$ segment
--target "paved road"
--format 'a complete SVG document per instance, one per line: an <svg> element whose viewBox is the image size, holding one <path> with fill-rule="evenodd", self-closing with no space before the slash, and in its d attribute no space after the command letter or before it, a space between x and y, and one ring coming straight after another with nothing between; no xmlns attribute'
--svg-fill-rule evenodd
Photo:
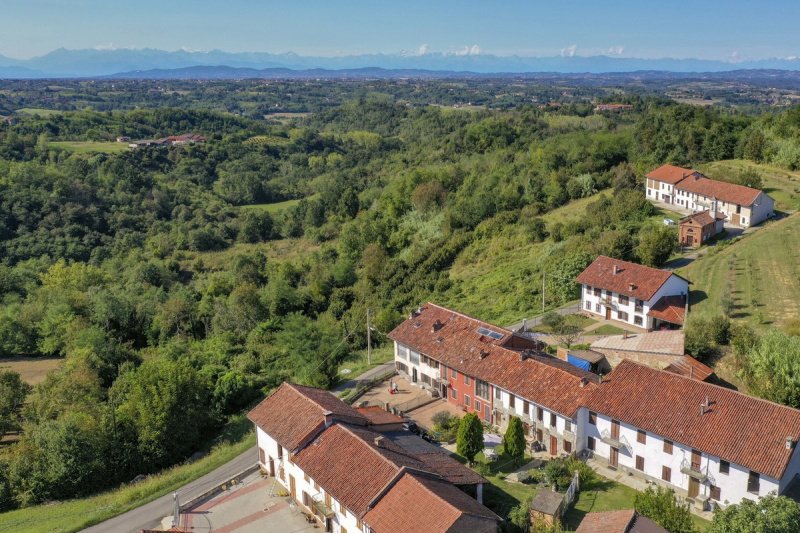
<svg viewBox="0 0 800 533"><path fill-rule="evenodd" d="M395 365L394 361L390 361L385 363L378 365L354 378L341 383L331 390L332 392L338 395L347 390L355 387L359 385L363 382L371 381L393 370Z"/></svg>
<svg viewBox="0 0 800 533"><path fill-rule="evenodd" d="M162 497L142 506L84 530L88 533L123 533L138 532L143 529L152 528L159 526L162 518L172 514L174 506L172 492ZM257 460L257 451L255 446L242 454L208 474L184 486L177 491L181 502L186 502L207 490L226 481L254 464Z"/></svg>
<svg viewBox="0 0 800 533"><path fill-rule="evenodd" d="M506 326L506 328L515 331L520 331L523 329L523 325L529 329L540 325L544 314L542 314L537 316L525 319L512 325ZM580 301L576 302L574 301L566 304L554 310L557 313L561 315L568 315L580 312Z"/></svg>

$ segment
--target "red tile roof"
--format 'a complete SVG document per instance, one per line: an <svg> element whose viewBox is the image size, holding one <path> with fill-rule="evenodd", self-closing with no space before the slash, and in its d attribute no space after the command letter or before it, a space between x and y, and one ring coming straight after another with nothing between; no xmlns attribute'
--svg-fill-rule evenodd
<svg viewBox="0 0 800 533"><path fill-rule="evenodd" d="M674 324L683 325L686 312L685 297L678 295L661 297L647 314L652 317Z"/></svg>
<svg viewBox="0 0 800 533"><path fill-rule="evenodd" d="M691 356L685 355L678 358L663 370L702 381L705 381L714 374L714 370Z"/></svg>
<svg viewBox="0 0 800 533"><path fill-rule="evenodd" d="M736 204L744 206L749 206L753 204L761 192L760 190L740 185L714 180L701 176L693 176L681 181L678 185L679 189L704 196L708 198L715 198L720 201Z"/></svg>
<svg viewBox="0 0 800 533"><path fill-rule="evenodd" d="M366 407L355 408L358 412L368 419L371 425L400 424L404 421L402 418L387 411L379 406L370 406Z"/></svg>
<svg viewBox="0 0 800 533"><path fill-rule="evenodd" d="M588 513L583 519L575 533L668 533L668 531L648 518L640 515L632 509L626 510L599 512Z"/></svg>
<svg viewBox="0 0 800 533"><path fill-rule="evenodd" d="M680 277L672 272L616 259L600 255L577 278L577 282L583 284L615 292L645 301L650 300L666 281L672 276Z"/></svg>
<svg viewBox="0 0 800 533"><path fill-rule="evenodd" d="M467 481L471 484L485 482L483 478L442 451L437 451L437 460L447 467L437 469L438 464L411 453L395 441L377 432L361 427L337 423L327 428L311 443L295 454L291 460L343 505L359 517L363 517L371 503L391 481L403 472L413 470L439 477L448 483Z"/></svg>
<svg viewBox="0 0 800 533"><path fill-rule="evenodd" d="M694 223L698 224L704 227L715 223L715 218L712 218L709 210L699 212L686 216L679 221L681 225L685 224ZM718 212L716 215L716 220L725 220L725 215Z"/></svg>
<svg viewBox="0 0 800 533"><path fill-rule="evenodd" d="M789 436L796 442L800 435L800 411L711 384L625 360L604 379L586 403L589 409L674 441L747 468L776 479L781 479L794 450L786 450L786 440ZM709 404L702 415L699 408L707 399Z"/></svg>
<svg viewBox="0 0 800 533"><path fill-rule="evenodd" d="M670 165L667 164L657 168L646 175L646 177L657 181L672 184L676 184L688 176L693 175L701 175L698 171L681 167Z"/></svg>
<svg viewBox="0 0 800 533"><path fill-rule="evenodd" d="M294 451L324 428L326 412L331 414L333 420L345 421L349 423L367 425L367 419L353 408L327 391L285 382L247 414L248 418L285 448L290 451Z"/></svg>
<svg viewBox="0 0 800 533"><path fill-rule="evenodd" d="M466 494L452 485L423 475L405 473L365 516L363 521L376 533L412 532L417 533L448 533L452 532L477 533L495 533L500 518Z"/></svg>
<svg viewBox="0 0 800 533"><path fill-rule="evenodd" d="M390 338L438 361L448 367L475 378L486 381L523 398L571 418L599 379L596 375L586 372L553 357L529 351L523 352L507 347L514 344L512 332L428 302L410 318L399 325L389 334ZM502 335L499 339L477 332L479 327Z"/></svg>

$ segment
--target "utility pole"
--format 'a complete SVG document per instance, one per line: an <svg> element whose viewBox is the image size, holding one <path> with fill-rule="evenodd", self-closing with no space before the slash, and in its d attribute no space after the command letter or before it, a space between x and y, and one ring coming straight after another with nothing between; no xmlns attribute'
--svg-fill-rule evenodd
<svg viewBox="0 0 800 533"><path fill-rule="evenodd" d="M545 271L543 271L542 274L542 311L544 314L545 308Z"/></svg>
<svg viewBox="0 0 800 533"><path fill-rule="evenodd" d="M368 366L371 366L371 319L371 310L369 307L367 310L367 320L366 324L367 328L367 352Z"/></svg>

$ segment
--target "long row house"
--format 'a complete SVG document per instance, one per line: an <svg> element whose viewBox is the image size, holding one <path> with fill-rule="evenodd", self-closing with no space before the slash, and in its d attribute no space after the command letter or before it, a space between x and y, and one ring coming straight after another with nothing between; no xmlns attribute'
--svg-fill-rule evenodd
<svg viewBox="0 0 800 533"><path fill-rule="evenodd" d="M771 493L783 494L800 472L800 455L797 451L800 434L800 411L756 398L706 382L625 360L603 378L534 349L532 340L511 331L428 302L414 312L389 334L394 343L396 369L419 387L424 387L502 430L512 415L521 418L529 441L537 441L552 455L577 453L591 456L608 468L617 469L671 488L702 510L757 499Z"/></svg>

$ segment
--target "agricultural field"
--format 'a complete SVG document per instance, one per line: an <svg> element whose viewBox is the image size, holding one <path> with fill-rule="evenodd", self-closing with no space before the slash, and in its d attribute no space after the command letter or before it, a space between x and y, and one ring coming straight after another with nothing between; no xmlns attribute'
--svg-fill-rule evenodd
<svg viewBox="0 0 800 533"><path fill-rule="evenodd" d="M744 160L725 160L710 163L703 165L699 165L699 169L711 178L724 180L726 175L737 174L747 169L756 170L762 177L764 184L764 191L776 201L776 210L783 211L794 211L800 209L800 171L792 171L768 164L760 164Z"/></svg>
<svg viewBox="0 0 800 533"><path fill-rule="evenodd" d="M287 201L263 204L249 204L240 206L239 209L244 210L250 210L262 212L266 212L272 215L299 204L300 199L287 200Z"/></svg>
<svg viewBox="0 0 800 533"><path fill-rule="evenodd" d="M0 370L9 370L19 373L22 380L31 385L35 385L43 381L49 372L59 367L64 359L57 357L17 357L0 359Z"/></svg>
<svg viewBox="0 0 800 533"><path fill-rule="evenodd" d="M22 108L16 110L16 113L22 115L48 117L62 114L62 112L57 110L48 109L40 108Z"/></svg>
<svg viewBox="0 0 800 533"><path fill-rule="evenodd" d="M81 141L53 141L48 144L52 147L77 153L122 153L130 150L127 143L109 142Z"/></svg>
<svg viewBox="0 0 800 533"><path fill-rule="evenodd" d="M685 267L678 270L679 274L688 278L692 284L692 312L706 316L722 313L722 299L729 297L733 305L732 318L746 320L759 329L784 326L790 319L800 317L800 216L796 214L781 221L773 222L729 245L718 245Z"/></svg>

